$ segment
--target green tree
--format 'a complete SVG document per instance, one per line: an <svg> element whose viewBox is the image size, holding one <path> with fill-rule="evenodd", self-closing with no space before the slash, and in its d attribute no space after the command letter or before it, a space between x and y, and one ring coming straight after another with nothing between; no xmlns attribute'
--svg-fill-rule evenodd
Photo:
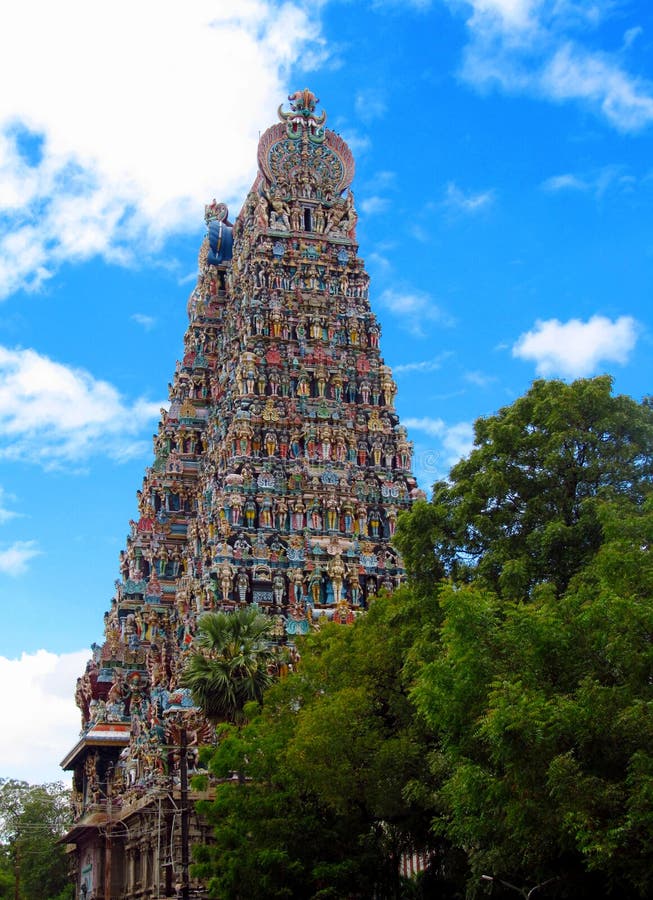
<svg viewBox="0 0 653 900"><path fill-rule="evenodd" d="M641 506L624 500L596 507L604 543L561 597L547 584L534 591L529 604L506 601L479 584L447 586L441 593L443 616L440 652L422 666L413 694L417 707L437 738L438 750L431 755L431 773L440 784L434 794L435 831L467 851L476 885L483 873L520 885L533 885L554 878L543 897L650 897L653 892L653 562L649 549L653 538L653 499Z"/></svg>
<svg viewBox="0 0 653 900"><path fill-rule="evenodd" d="M406 591L376 600L367 615L349 627L330 625L302 640L300 669L268 689L261 710L249 710L250 720L241 728L225 727L210 763L213 773L225 781L217 786L216 800L201 807L215 827L215 843L200 852L200 872L211 881L213 895L225 898L248 897L404 897L407 889L398 875L401 852L416 849L438 854L441 896L445 898L443 872L454 865L448 842L429 833L431 812L418 789L408 798L404 791L422 775L428 750L424 729L416 718L403 672L407 651L430 631L437 600L428 597L417 601Z"/></svg>
<svg viewBox="0 0 653 900"><path fill-rule="evenodd" d="M653 409L648 402L638 403L627 396L612 396L610 376L566 382L537 380L526 394L494 416L479 419L475 425L475 446L469 456L453 467L448 480L434 484L432 503L418 503L409 514L400 518L396 539L417 585L441 572L456 578L477 577L507 598L523 598L533 586L547 580L563 592L574 573L586 564L602 543L601 526L597 516L597 503L601 498L621 496L640 503L653 476Z"/></svg>
<svg viewBox="0 0 653 900"><path fill-rule="evenodd" d="M3 779L0 783L0 848L2 855L0 862L0 897L18 897L22 900L52 900L69 896L68 883L68 866L63 846L58 843L70 823L70 793L60 784L30 785L22 781Z"/></svg>
<svg viewBox="0 0 653 900"><path fill-rule="evenodd" d="M230 612L208 613L199 618L198 629L182 678L182 684L191 689L195 701L212 721L241 722L243 708L248 701L261 701L265 689L272 680L271 669L275 658L271 643L271 620L251 606Z"/></svg>

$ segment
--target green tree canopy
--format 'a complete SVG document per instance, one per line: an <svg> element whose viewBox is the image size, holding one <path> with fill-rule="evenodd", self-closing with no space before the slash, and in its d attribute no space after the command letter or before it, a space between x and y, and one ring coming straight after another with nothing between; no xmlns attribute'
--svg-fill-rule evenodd
<svg viewBox="0 0 653 900"><path fill-rule="evenodd" d="M195 701L211 720L236 722L241 718L244 705L250 701L260 701L272 678L270 670L275 659L271 644L271 620L253 607L245 607L230 613L208 613L199 618L197 634L191 649L191 653L182 676L182 684L191 689Z"/></svg>
<svg viewBox="0 0 653 900"><path fill-rule="evenodd" d="M62 784L30 785L23 781L0 779L0 848L2 852L0 863L0 897L17 897L21 900L52 900L69 895L68 884L68 867L63 846L58 841L70 825L70 795Z"/></svg>
<svg viewBox="0 0 653 900"><path fill-rule="evenodd" d="M404 793L408 783L424 774L428 749L422 724L416 718L403 673L405 655L434 619L435 599L416 602L403 591L377 599L366 616L349 627L329 625L301 642L301 668L268 689L261 709L247 709L251 719L241 728L224 727L210 763L213 773L225 781L217 786L216 802L204 804L202 810L215 825L215 844L199 852L199 871L211 880L214 895L225 898L320 897L404 897L399 871L399 858L404 851L427 848L444 856L444 839L430 836L430 811L417 790L411 800Z"/></svg>
<svg viewBox="0 0 653 900"><path fill-rule="evenodd" d="M418 503L410 514L400 517L396 540L418 585L428 576L442 574L464 577L466 567L507 598L523 598L534 585L548 580L563 592L572 576L594 555L603 540L596 510L599 499L619 496L641 503L653 476L653 409L648 402L638 403L627 396L612 396L610 376L566 382L537 380L526 394L494 416L479 419L475 425L475 445L469 456L453 467L448 480L434 484L432 503Z"/></svg>
<svg viewBox="0 0 653 900"><path fill-rule="evenodd" d="M548 584L536 590L528 604L507 601L479 585L449 585L441 591L442 620L440 653L421 667L413 693L416 705L437 738L438 748L431 758L431 773L440 782L435 794L435 831L466 850L476 879L485 872L525 886L556 878L544 896L575 897L649 897L653 892L653 563L649 549L653 534L653 499L640 508L632 502L604 505L597 513L606 539L592 560L575 578L561 597Z"/></svg>

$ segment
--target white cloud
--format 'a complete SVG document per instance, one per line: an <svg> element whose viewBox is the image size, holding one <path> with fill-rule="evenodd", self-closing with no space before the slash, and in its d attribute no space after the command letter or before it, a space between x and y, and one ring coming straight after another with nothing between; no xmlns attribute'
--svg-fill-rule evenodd
<svg viewBox="0 0 653 900"><path fill-rule="evenodd" d="M27 0L19 5L0 5L0 81L13 87L0 95L0 297L22 288L37 290L64 260L81 260L97 254L120 264L157 247L172 232L199 226L202 215L201 201L215 196L231 204L239 202L254 177L253 163L259 131L270 123L270 113L278 104L290 66L312 53L314 61L325 55L315 15L298 0L241 0L237 5L202 0L183 6L173 0L144 0L136 4L118 0L108 6L69 0L54 4L41 0ZM40 137L40 147L26 154L20 136Z"/></svg>
<svg viewBox="0 0 653 900"><path fill-rule="evenodd" d="M20 514L8 508L8 504L14 501L15 498L7 493L1 485L0 488L0 525L1 525L19 516Z"/></svg>
<svg viewBox="0 0 653 900"><path fill-rule="evenodd" d="M644 29L640 26L636 26L626 30L623 37L623 48L626 49L630 48L637 39L644 33Z"/></svg>
<svg viewBox="0 0 653 900"><path fill-rule="evenodd" d="M443 363L451 354L450 352L445 352L430 360L418 361L400 364L393 366L393 373L396 375L410 373L425 373L436 371L441 368Z"/></svg>
<svg viewBox="0 0 653 900"><path fill-rule="evenodd" d="M31 783L40 783L70 779L58 768L58 763L77 741L80 727L80 716L74 701L75 680L83 671L90 654L88 650L58 655L44 650L31 654L23 653L17 660L0 656L0 682L5 685L20 685L19 689L6 691L3 700L3 739L0 743L0 767L3 777L23 779Z"/></svg>
<svg viewBox="0 0 653 900"><path fill-rule="evenodd" d="M464 421L448 425L442 418L422 417L409 417L401 421L411 432L417 431L437 440L436 447L426 447L423 441L415 441L414 467L416 476L421 484L428 484L436 478L444 477L452 466L471 451L474 441L474 432L473 423Z"/></svg>
<svg viewBox="0 0 653 900"><path fill-rule="evenodd" d="M13 577L17 577L23 574L27 571L27 564L32 558L41 554L35 541L17 541L5 549L0 549L0 573Z"/></svg>
<svg viewBox="0 0 653 900"><path fill-rule="evenodd" d="M357 91L355 98L355 109L357 116L365 122L369 122L383 117L387 109L387 105L383 96L379 90L372 89L364 91Z"/></svg>
<svg viewBox="0 0 653 900"><path fill-rule="evenodd" d="M490 190L475 193L471 192L466 192L461 189L453 182L449 182L446 186L444 204L451 211L468 214L475 214L490 206L494 201L495 197L494 192Z"/></svg>
<svg viewBox="0 0 653 900"><path fill-rule="evenodd" d="M482 28L493 27L499 27L506 30L525 30L534 28L534 13L541 4L541 0L469 0L473 10L470 27Z"/></svg>
<svg viewBox="0 0 653 900"><path fill-rule="evenodd" d="M591 192L597 199L601 199L609 190L626 191L631 191L637 182L636 178L624 171L624 167L617 165L607 165L595 170L581 174L566 173L548 178L541 184L541 188L548 192L555 193L567 190L585 192Z"/></svg>
<svg viewBox="0 0 653 900"><path fill-rule="evenodd" d="M425 323L432 323L447 327L454 325L454 319L435 304L429 295L418 291L402 291L389 288L382 292L379 298L379 304L401 319L401 323L404 328L416 336L424 337L426 333L424 327Z"/></svg>
<svg viewBox="0 0 653 900"><path fill-rule="evenodd" d="M392 269L392 265L388 257L378 252L372 252L367 256L368 266L376 267L381 274L386 274Z"/></svg>
<svg viewBox="0 0 653 900"><path fill-rule="evenodd" d="M586 322L576 319L563 323L556 319L537 321L534 329L520 336L512 349L513 356L535 362L537 374L544 376L559 375L572 378L592 375L601 366L607 363L625 364L636 343L636 322L631 316L622 316L613 321L603 316L595 315Z"/></svg>
<svg viewBox="0 0 653 900"><path fill-rule="evenodd" d="M549 177L543 182L541 186L543 190L554 193L565 190L572 190L585 191L589 189L587 182L572 173L566 173Z"/></svg>
<svg viewBox="0 0 653 900"><path fill-rule="evenodd" d="M488 386L497 380L495 376L492 376L477 370L475 370L464 373L464 380L477 387L484 388Z"/></svg>
<svg viewBox="0 0 653 900"><path fill-rule="evenodd" d="M465 49L461 73L466 80L478 87L497 86L510 93L524 92L558 102L573 101L581 103L593 110L620 131L637 131L653 123L653 84L628 72L621 55L599 49L601 36L599 28L615 11L615 5L608 0L591 3L577 3L570 0L470 0L463 8L472 9L467 21L469 41ZM638 25L624 34L624 47L628 47L641 31ZM585 43L588 32L593 32L591 50ZM447 0L453 9L461 8L457 0Z"/></svg>
<svg viewBox="0 0 653 900"><path fill-rule="evenodd" d="M371 195L360 202L359 206L362 212L367 215L372 215L384 212L389 207L389 199L378 196Z"/></svg>
<svg viewBox="0 0 653 900"><path fill-rule="evenodd" d="M555 99L566 100L585 100L598 108L612 125L623 131L634 131L639 130L653 121L653 87L641 80L628 75L606 55L586 51L568 42L557 50L543 70L541 85L545 92Z"/></svg>
<svg viewBox="0 0 653 900"><path fill-rule="evenodd" d="M93 454L104 454L118 460L144 452L146 445L138 439L140 430L159 414L161 404L139 399L131 403L124 400L114 386L105 381L98 380L84 370L70 368L32 350L10 349L0 346L0 458L28 460L49 467L72 461L79 461Z"/></svg>
<svg viewBox="0 0 653 900"><path fill-rule="evenodd" d="M156 323L156 319L154 317L144 314L138 313L134 313L131 317L132 320L143 327L146 331L150 331L154 327ZM196 275L193 277L196 278Z"/></svg>

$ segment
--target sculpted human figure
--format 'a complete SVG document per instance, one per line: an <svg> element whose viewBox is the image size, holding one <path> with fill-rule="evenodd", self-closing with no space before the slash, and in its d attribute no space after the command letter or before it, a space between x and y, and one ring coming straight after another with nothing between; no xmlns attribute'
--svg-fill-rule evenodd
<svg viewBox="0 0 653 900"><path fill-rule="evenodd" d="M291 229L288 205L279 197L270 192L267 195L270 210L269 219L269 224L271 228L288 231Z"/></svg>
<svg viewBox="0 0 653 900"><path fill-rule="evenodd" d="M82 722L82 729L88 723L90 716L90 706L92 699L92 688L90 678L87 671L84 675L77 679L75 695L75 700L80 710Z"/></svg>
<svg viewBox="0 0 653 900"><path fill-rule="evenodd" d="M312 503L309 510L310 516L310 524L312 529L318 531L322 529L322 515L320 503L316 497Z"/></svg>
<svg viewBox="0 0 653 900"><path fill-rule="evenodd" d="M256 513L257 509L256 504L253 500L247 500L244 506L245 519L246 525L249 529L253 529L255 525Z"/></svg>
<svg viewBox="0 0 653 900"><path fill-rule="evenodd" d="M305 507L301 499L295 499L292 504L292 515L291 517L293 530L300 531L304 529L304 517Z"/></svg>
<svg viewBox="0 0 653 900"><path fill-rule="evenodd" d="M345 573L345 566L339 553L328 563L327 571L330 577L333 589L333 599L337 605L341 599L343 580Z"/></svg>
<svg viewBox="0 0 653 900"><path fill-rule="evenodd" d="M326 498L326 509L327 531L334 531L338 529L338 513L337 500L333 495Z"/></svg>
<svg viewBox="0 0 653 900"><path fill-rule="evenodd" d="M285 580L282 574L278 573L274 576L272 583L273 591L273 597L275 605L280 606L284 603L286 589Z"/></svg>
<svg viewBox="0 0 653 900"><path fill-rule="evenodd" d="M285 531L287 523L287 518L288 506L286 501L281 497L275 501L275 510L276 528L280 531Z"/></svg>
<svg viewBox="0 0 653 900"><path fill-rule="evenodd" d="M345 211L341 227L343 231L345 231L349 237L353 239L355 235L355 230L358 217L354 205L354 195L350 188L345 201Z"/></svg>
<svg viewBox="0 0 653 900"><path fill-rule="evenodd" d="M319 565L310 573L308 585L310 595L313 605L320 605L322 601L322 571Z"/></svg>
<svg viewBox="0 0 653 900"><path fill-rule="evenodd" d="M273 528L272 515L272 511L273 501L269 494L264 497L261 501L259 520L260 527L265 528Z"/></svg>
<svg viewBox="0 0 653 900"><path fill-rule="evenodd" d="M372 537L379 537L380 521L381 521L380 512L377 507L373 507L370 511L368 520L370 531Z"/></svg>
<svg viewBox="0 0 653 900"><path fill-rule="evenodd" d="M267 228L269 216L269 210L268 203L264 195L262 193L258 199L256 209L256 222L259 228L263 229Z"/></svg>
<svg viewBox="0 0 653 900"><path fill-rule="evenodd" d="M268 457L273 457L276 453L278 443L276 435L274 431L270 430L266 432L265 439L265 446L266 452Z"/></svg>
<svg viewBox="0 0 653 900"><path fill-rule="evenodd" d="M240 569L237 576L236 583L236 587L240 603L244 605L246 603L249 586L249 577L244 569Z"/></svg>
<svg viewBox="0 0 653 900"><path fill-rule="evenodd" d="M228 602L235 572L234 566L228 562L225 561L218 566L218 576L222 594L222 598L224 602Z"/></svg>
<svg viewBox="0 0 653 900"><path fill-rule="evenodd" d="M304 576L302 568L296 568L288 569L288 577L292 585L292 589L295 603L300 605L303 595Z"/></svg>
<svg viewBox="0 0 653 900"><path fill-rule="evenodd" d="M350 565L347 569L347 577L352 605L356 606L360 605L361 592L361 588L358 570L355 565Z"/></svg>
<svg viewBox="0 0 653 900"><path fill-rule="evenodd" d="M352 503L347 499L343 504L343 520L344 530L346 534L351 534L353 530L354 518L354 512Z"/></svg>

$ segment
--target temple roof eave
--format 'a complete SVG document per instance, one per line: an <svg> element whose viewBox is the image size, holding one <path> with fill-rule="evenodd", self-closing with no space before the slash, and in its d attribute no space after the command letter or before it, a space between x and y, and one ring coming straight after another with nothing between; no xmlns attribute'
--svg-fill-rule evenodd
<svg viewBox="0 0 653 900"><path fill-rule="evenodd" d="M103 747L121 749L128 745L130 740L130 723L112 723L100 729L97 725L84 734L78 742L59 764L65 771L74 769L76 764L87 749Z"/></svg>

